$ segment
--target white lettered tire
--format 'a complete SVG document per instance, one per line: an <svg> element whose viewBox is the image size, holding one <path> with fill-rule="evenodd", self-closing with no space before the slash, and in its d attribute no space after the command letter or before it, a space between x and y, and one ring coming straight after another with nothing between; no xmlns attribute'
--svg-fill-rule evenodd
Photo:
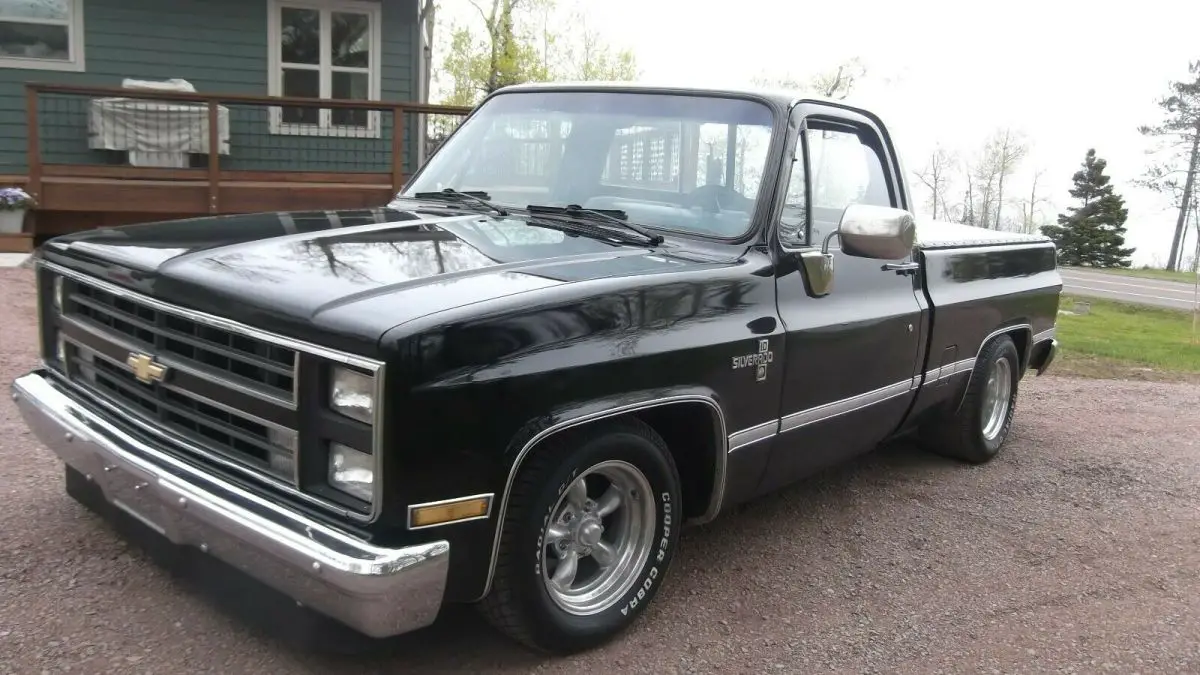
<svg viewBox="0 0 1200 675"><path fill-rule="evenodd" d="M492 588L480 607L490 623L513 639L541 651L562 654L585 650L606 642L630 626L660 591L678 544L682 515L681 488L677 469L663 440L648 426L633 418L585 426L555 436L533 450L519 471L509 498Z"/></svg>

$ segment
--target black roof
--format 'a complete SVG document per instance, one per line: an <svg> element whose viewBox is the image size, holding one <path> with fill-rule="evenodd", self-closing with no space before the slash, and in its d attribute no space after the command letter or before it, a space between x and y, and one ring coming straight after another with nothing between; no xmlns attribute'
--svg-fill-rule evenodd
<svg viewBox="0 0 1200 675"><path fill-rule="evenodd" d="M720 96L748 97L762 99L781 107L787 108L801 101L809 101L830 104L854 110L867 111L842 101L812 95L798 90L746 87L693 86L680 84L618 81L557 81L555 82L534 82L511 85L500 90L496 93L511 91L608 91L704 94Z"/></svg>

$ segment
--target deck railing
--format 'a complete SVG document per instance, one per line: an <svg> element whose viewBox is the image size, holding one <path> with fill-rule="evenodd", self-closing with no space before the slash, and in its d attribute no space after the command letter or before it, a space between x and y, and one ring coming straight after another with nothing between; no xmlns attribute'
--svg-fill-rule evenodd
<svg viewBox="0 0 1200 675"><path fill-rule="evenodd" d="M32 83L25 86L28 133L28 191L37 198L44 181L59 178L207 182L209 212L220 211L222 184L232 182L389 185L397 192L427 154L457 127L471 109L407 102L317 99L93 87Z"/></svg>

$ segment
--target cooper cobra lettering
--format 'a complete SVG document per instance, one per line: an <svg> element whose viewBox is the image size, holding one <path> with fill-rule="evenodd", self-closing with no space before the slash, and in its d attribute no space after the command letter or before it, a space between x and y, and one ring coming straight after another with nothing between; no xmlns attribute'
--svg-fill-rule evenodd
<svg viewBox="0 0 1200 675"><path fill-rule="evenodd" d="M670 541L670 536L672 521L670 494L664 491L661 495L663 503L663 535L660 539L657 553L655 559L655 563L662 563L666 556ZM622 615L628 615L629 611L636 608L650 590L659 575L658 564L650 567L645 578L633 597L621 610Z"/></svg>

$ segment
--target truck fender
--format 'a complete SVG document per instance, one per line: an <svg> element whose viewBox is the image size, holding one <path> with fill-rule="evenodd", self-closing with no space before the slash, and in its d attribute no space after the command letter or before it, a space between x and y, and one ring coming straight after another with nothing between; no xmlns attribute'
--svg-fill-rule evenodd
<svg viewBox="0 0 1200 675"><path fill-rule="evenodd" d="M724 494L726 465L728 453L728 438L724 412L714 391L705 387L679 387L666 390L662 389L625 393L584 402L573 402L547 414L532 419L522 426L508 446L505 456L511 461L496 514L496 524L485 586L479 600L490 592L498 560L500 543L507 512L509 495L522 464L532 451L545 440L569 429L619 416L673 405L690 404L703 404L711 410L713 422L714 459L712 488L706 512L694 522L708 522L715 518L720 510Z"/></svg>

